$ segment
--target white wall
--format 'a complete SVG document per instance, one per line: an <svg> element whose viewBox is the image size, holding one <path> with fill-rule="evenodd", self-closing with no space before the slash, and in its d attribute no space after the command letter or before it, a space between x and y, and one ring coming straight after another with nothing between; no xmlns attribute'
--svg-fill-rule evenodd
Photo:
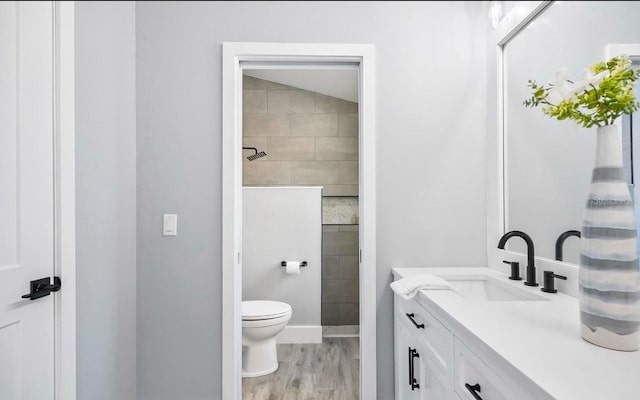
<svg viewBox="0 0 640 400"><path fill-rule="evenodd" d="M132 2L75 2L75 17L76 158L77 318L77 400L132 400L136 398L136 218L135 39L135 8Z"/></svg>
<svg viewBox="0 0 640 400"><path fill-rule="evenodd" d="M243 191L243 254L242 273L243 285L242 300L271 300L287 302L292 308L292 316L288 326L321 326L321 275L322 259L321 255L322 237L322 187L245 187ZM308 266L300 269L300 274L287 274L280 265L281 261L304 261L308 261Z"/></svg>
<svg viewBox="0 0 640 400"><path fill-rule="evenodd" d="M486 264L485 125L485 25L488 21L486 5L477 2L141 2L137 3L138 208L139 280L138 343L139 399L219 399L221 387L221 106L221 42L230 41L374 43L377 51L377 168L378 268L377 275L378 349L378 400L393 399L393 325L390 269L395 266L481 266ZM160 214L171 211L180 214L179 235L169 240L160 236Z"/></svg>

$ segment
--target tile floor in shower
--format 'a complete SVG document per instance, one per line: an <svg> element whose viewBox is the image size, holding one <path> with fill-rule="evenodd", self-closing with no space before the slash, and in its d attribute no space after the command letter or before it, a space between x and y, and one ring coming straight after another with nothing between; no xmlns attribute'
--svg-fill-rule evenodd
<svg viewBox="0 0 640 400"><path fill-rule="evenodd" d="M266 376L254 378L244 378L242 385L243 400L359 400L359 339L356 335L358 331L352 327L323 330L326 335L321 343L315 344L278 344L279 369L274 373ZM338 335L348 335L348 337Z"/></svg>

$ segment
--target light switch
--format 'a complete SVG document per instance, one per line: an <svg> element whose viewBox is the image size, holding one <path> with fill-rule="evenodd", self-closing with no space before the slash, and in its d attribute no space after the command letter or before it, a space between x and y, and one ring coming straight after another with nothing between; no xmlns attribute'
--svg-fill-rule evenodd
<svg viewBox="0 0 640 400"><path fill-rule="evenodd" d="M166 236L173 236L177 235L177 214L164 214L163 217L163 235Z"/></svg>

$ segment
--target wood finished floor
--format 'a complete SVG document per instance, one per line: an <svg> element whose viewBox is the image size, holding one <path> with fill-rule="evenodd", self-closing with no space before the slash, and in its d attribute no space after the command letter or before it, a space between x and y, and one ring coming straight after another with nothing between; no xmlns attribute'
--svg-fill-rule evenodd
<svg viewBox="0 0 640 400"><path fill-rule="evenodd" d="M331 338L323 338L323 344L288 344L278 345L279 369L274 373L266 376L254 378L243 378L242 386L243 400L359 400L359 338L355 337Z"/></svg>

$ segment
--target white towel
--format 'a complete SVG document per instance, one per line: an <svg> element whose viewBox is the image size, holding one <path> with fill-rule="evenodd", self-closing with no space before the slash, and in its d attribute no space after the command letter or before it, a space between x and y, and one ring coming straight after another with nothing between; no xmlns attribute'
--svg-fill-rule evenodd
<svg viewBox="0 0 640 400"><path fill-rule="evenodd" d="M450 283L445 280L434 275L426 274L420 274L416 275L410 276L398 280L391 283L390 286L393 291L404 299L409 300L413 298L420 290L452 290L453 288Z"/></svg>

